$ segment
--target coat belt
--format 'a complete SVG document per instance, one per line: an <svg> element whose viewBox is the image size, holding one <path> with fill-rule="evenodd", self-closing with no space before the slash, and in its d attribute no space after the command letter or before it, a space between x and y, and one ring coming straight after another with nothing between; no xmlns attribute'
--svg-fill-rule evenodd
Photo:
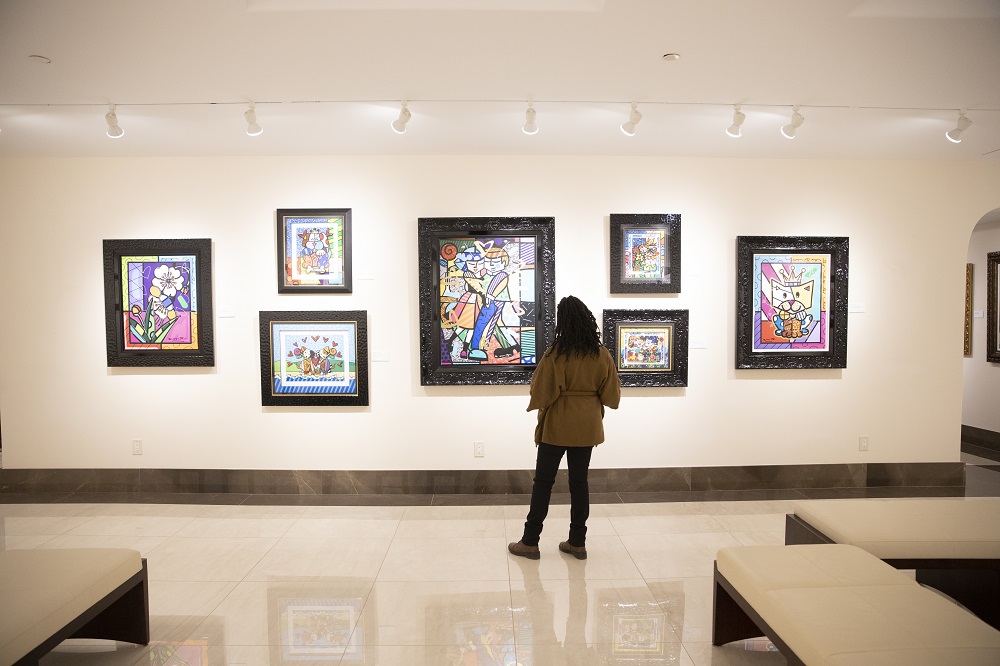
<svg viewBox="0 0 1000 666"><path fill-rule="evenodd" d="M559 394L565 396L597 396L599 395L597 391L564 391Z"/></svg>

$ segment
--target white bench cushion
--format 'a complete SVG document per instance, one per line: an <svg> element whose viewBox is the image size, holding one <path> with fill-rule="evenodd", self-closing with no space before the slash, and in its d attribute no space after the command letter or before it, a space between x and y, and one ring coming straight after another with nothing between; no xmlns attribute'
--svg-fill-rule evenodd
<svg viewBox="0 0 1000 666"><path fill-rule="evenodd" d="M1000 663L1000 633L971 614L859 548L837 544L737 547L720 549L717 560L718 570L804 663L867 666L879 664L936 665L951 663L994 665Z"/></svg>
<svg viewBox="0 0 1000 666"><path fill-rule="evenodd" d="M917 498L913 499L876 499L805 501L793 504L794 514L836 542L855 545L882 559L935 558L954 559L1000 559L1000 498Z"/></svg>
<svg viewBox="0 0 1000 666"><path fill-rule="evenodd" d="M12 663L29 652L57 631L82 614L132 576L142 569L140 552L128 549L36 549L0 551L0 663Z"/></svg>

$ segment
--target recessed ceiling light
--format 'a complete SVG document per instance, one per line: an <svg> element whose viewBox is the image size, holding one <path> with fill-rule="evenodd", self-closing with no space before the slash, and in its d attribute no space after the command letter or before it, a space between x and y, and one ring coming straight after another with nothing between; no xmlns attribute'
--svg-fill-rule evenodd
<svg viewBox="0 0 1000 666"><path fill-rule="evenodd" d="M680 53L667 53L662 56L663 60L668 61L675 61L680 59Z"/></svg>
<svg viewBox="0 0 1000 666"><path fill-rule="evenodd" d="M29 61L38 64L50 64L51 60L45 56L39 55L29 55L28 57Z"/></svg>

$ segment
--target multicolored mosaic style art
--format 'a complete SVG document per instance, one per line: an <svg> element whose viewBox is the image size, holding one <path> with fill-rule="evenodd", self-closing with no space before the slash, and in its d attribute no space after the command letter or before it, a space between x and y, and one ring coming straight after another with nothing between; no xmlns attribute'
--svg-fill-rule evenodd
<svg viewBox="0 0 1000 666"><path fill-rule="evenodd" d="M363 660L365 641L364 624L359 624L358 620L364 599L343 599L291 598L280 600L281 645L281 663L296 661L314 662L334 660L338 663L351 663Z"/></svg>
<svg viewBox="0 0 1000 666"><path fill-rule="evenodd" d="M794 350L824 352L830 349L828 293L830 284L831 255L821 253L799 254L755 254L753 256L753 332L752 351L767 353Z"/></svg>
<svg viewBox="0 0 1000 666"><path fill-rule="evenodd" d="M346 281L344 243L346 222L344 215L328 216L284 217L285 279L285 286L314 286L319 287L344 286Z"/></svg>
<svg viewBox="0 0 1000 666"><path fill-rule="evenodd" d="M535 237L529 236L441 238L436 241L439 252L438 288L441 336L440 366L508 365L534 364L536 353L535 335L536 327L535 279L538 247Z"/></svg>
<svg viewBox="0 0 1000 666"><path fill-rule="evenodd" d="M357 323L352 321L343 322L333 321L314 322L302 321L271 321L271 383L273 396L303 394L354 396L358 394L357 357Z"/></svg>
<svg viewBox="0 0 1000 666"><path fill-rule="evenodd" d="M671 346L673 335L673 325L637 326L618 326L618 369L631 371L672 370L672 351Z"/></svg>
<svg viewBox="0 0 1000 666"><path fill-rule="evenodd" d="M195 255L176 254L121 256L122 317L125 350L198 350L198 261Z"/></svg>
<svg viewBox="0 0 1000 666"><path fill-rule="evenodd" d="M622 266L624 280L664 280L669 281L669 257L667 253L667 230L661 229L628 229L624 231L624 239L623 246L624 258Z"/></svg>

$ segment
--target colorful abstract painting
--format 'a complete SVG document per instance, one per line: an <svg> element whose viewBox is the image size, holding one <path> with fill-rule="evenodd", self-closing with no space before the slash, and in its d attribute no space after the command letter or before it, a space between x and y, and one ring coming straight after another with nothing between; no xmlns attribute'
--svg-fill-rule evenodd
<svg viewBox="0 0 1000 666"><path fill-rule="evenodd" d="M767 353L794 349L802 350L829 351L829 326L828 303L830 254L753 254L754 300L754 326L753 351Z"/></svg>
<svg viewBox="0 0 1000 666"><path fill-rule="evenodd" d="M666 252L667 232L663 229L629 229L625 231L623 273L624 279L669 280L669 259Z"/></svg>
<svg viewBox="0 0 1000 666"><path fill-rule="evenodd" d="M749 369L766 368L846 368L849 239L845 237L788 237L742 236L737 238L737 304L736 367Z"/></svg>
<svg viewBox="0 0 1000 666"><path fill-rule="evenodd" d="M533 237L446 238L438 240L440 251L439 286L441 319L441 365L534 364L536 355L535 340L535 279L537 240Z"/></svg>
<svg viewBox="0 0 1000 666"><path fill-rule="evenodd" d="M302 291L351 291L350 250L350 233L351 209L279 209L277 213L279 252L279 292Z"/></svg>
<svg viewBox="0 0 1000 666"><path fill-rule="evenodd" d="M364 321L367 313L354 311L346 312L261 312L262 376L262 398L265 405L290 404L367 404L367 347Z"/></svg>
<svg viewBox="0 0 1000 666"><path fill-rule="evenodd" d="M192 255L154 255L150 256L121 256L122 294L122 306L125 349L197 349L198 339L197 333L198 319L197 257Z"/></svg>
<svg viewBox="0 0 1000 666"><path fill-rule="evenodd" d="M336 664L344 665L378 663L378 651L371 649L379 645L378 618L375 595L370 593L370 587L356 581L343 581L276 582L268 584L267 595L268 640L272 648L268 663L274 666L296 666Z"/></svg>
<svg viewBox="0 0 1000 666"><path fill-rule="evenodd" d="M653 370L671 370L671 341L673 333L672 325L660 326L633 326L623 325L618 328L618 365L620 370L646 371Z"/></svg>
<svg viewBox="0 0 1000 666"><path fill-rule="evenodd" d="M423 219L419 221L421 312L421 379L424 384L527 383L554 324L551 243L555 228L550 218L531 218L524 220L465 218Z"/></svg>
<svg viewBox="0 0 1000 666"><path fill-rule="evenodd" d="M197 366L214 365L211 284L211 241L207 239L104 240L105 298L109 366Z"/></svg>

